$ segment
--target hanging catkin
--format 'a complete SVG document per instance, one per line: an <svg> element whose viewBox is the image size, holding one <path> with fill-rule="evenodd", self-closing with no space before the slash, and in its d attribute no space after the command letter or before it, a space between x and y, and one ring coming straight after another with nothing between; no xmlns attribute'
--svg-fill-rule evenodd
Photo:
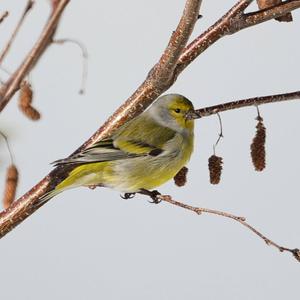
<svg viewBox="0 0 300 300"><path fill-rule="evenodd" d="M174 177L173 180L174 178L175 185L179 186L180 187L184 186L185 185L187 181L187 177L188 169L187 167L183 167Z"/></svg>
<svg viewBox="0 0 300 300"><path fill-rule="evenodd" d="M256 134L254 138L253 139L251 146L251 156L254 167L256 171L263 171L266 165L266 158L265 160L266 154L265 149L266 133L266 129L263 123L263 119L259 115L257 118L258 122L256 126Z"/></svg>
<svg viewBox="0 0 300 300"><path fill-rule="evenodd" d="M33 92L31 86L27 81L23 81L21 85L19 97L19 107L22 112L30 119L34 121L39 120L40 118L40 113L32 106Z"/></svg>
<svg viewBox="0 0 300 300"><path fill-rule="evenodd" d="M209 158L208 163L210 179L210 183L213 184L219 184L223 167L222 168L223 161L222 157L217 156L214 154Z"/></svg>
<svg viewBox="0 0 300 300"><path fill-rule="evenodd" d="M3 205L5 209L7 209L15 199L17 185L18 183L18 171L15 165L13 164L11 164L7 169L6 175L5 188L3 199Z"/></svg>

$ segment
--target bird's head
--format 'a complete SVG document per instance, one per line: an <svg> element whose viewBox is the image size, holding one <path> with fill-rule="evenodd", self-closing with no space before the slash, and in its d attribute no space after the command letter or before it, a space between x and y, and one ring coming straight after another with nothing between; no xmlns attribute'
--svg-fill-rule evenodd
<svg viewBox="0 0 300 300"><path fill-rule="evenodd" d="M163 96L159 98L153 103L149 109L149 112L154 119L163 126L168 127L176 131L181 132L193 132L194 125L194 121L195 120L188 118L188 113L194 110L192 102L185 97L181 95L177 94L169 94Z"/></svg>

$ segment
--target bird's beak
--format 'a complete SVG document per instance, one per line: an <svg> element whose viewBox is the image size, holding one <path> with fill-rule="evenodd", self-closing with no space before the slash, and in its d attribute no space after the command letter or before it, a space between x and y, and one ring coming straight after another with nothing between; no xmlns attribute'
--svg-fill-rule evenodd
<svg viewBox="0 0 300 300"><path fill-rule="evenodd" d="M186 116L186 120L189 120L201 118L201 114L200 116L196 111L192 110L191 110L187 112Z"/></svg>

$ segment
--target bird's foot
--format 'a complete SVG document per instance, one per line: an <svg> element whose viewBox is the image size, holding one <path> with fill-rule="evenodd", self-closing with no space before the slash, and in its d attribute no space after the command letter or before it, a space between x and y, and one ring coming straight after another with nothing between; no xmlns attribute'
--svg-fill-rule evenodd
<svg viewBox="0 0 300 300"><path fill-rule="evenodd" d="M138 192L141 194L146 195L150 197L151 197L152 201L150 201L148 202L155 204L159 204L162 200L158 197L162 194L160 193L156 190L151 191L144 189L142 189Z"/></svg>
<svg viewBox="0 0 300 300"><path fill-rule="evenodd" d="M126 200L131 199L135 196L135 193L124 193L124 195L120 195L121 198Z"/></svg>
<svg viewBox="0 0 300 300"><path fill-rule="evenodd" d="M93 185L83 185L87 187L88 187L88 188L93 190L98 187L102 187L104 186L100 184L97 184Z"/></svg>
<svg viewBox="0 0 300 300"><path fill-rule="evenodd" d="M88 188L92 190L93 190L98 186L96 185L87 185Z"/></svg>

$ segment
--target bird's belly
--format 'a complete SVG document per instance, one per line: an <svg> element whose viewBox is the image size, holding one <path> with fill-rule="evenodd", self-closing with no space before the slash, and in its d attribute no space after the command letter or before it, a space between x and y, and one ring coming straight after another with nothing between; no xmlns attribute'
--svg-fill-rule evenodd
<svg viewBox="0 0 300 300"><path fill-rule="evenodd" d="M163 184L175 176L180 169L184 166L187 161L182 159L181 155L168 154L173 157L166 157L166 155L155 157L142 157L120 161L112 167L112 172L108 176L104 175L105 180L104 180L109 187L125 192L136 192L142 189L150 190Z"/></svg>

